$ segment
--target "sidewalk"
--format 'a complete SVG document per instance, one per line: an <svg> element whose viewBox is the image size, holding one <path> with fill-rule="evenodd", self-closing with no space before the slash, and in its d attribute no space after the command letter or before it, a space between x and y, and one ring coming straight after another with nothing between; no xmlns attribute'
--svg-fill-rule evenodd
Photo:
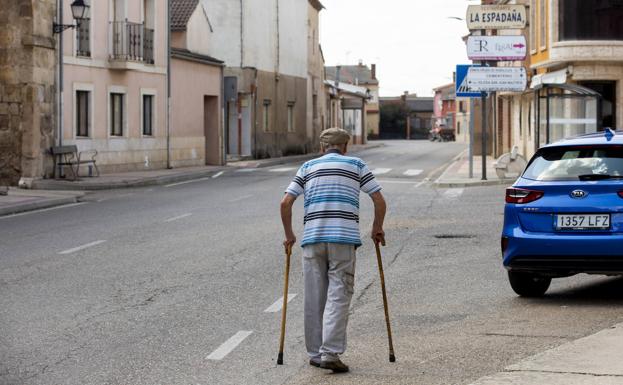
<svg viewBox="0 0 623 385"><path fill-rule="evenodd" d="M435 187L446 188L467 187L478 186L501 185L511 185L515 179L506 179L500 180L494 167L495 161L492 157L487 157L486 162L487 166L486 175L488 180L482 180L482 156L473 156L473 178L469 178L469 160L467 150L458 156L454 162L449 165L441 175L434 183Z"/></svg>
<svg viewBox="0 0 623 385"><path fill-rule="evenodd" d="M536 355L506 368L504 372L482 378L471 385L526 385L531 384L566 385L606 385L623 384L623 334L623 323L610 328Z"/></svg>
<svg viewBox="0 0 623 385"><path fill-rule="evenodd" d="M78 202L81 197L85 195L85 192L67 191L53 191L31 190L26 190L15 188L10 188L7 196L0 196L0 216L15 214L22 212L53 207L56 206L74 203Z"/></svg>
<svg viewBox="0 0 623 385"><path fill-rule="evenodd" d="M32 188L42 190L76 190L80 191L113 189L159 185L174 183L213 176L220 172L240 168L256 168L269 167L286 163L301 162L317 157L318 153L257 160L239 161L230 162L224 166L208 166L188 167L119 173L103 174L98 177L84 177L76 181L66 180L39 179L33 181ZM349 154L383 146L382 143L373 142L365 145L354 145L349 148Z"/></svg>

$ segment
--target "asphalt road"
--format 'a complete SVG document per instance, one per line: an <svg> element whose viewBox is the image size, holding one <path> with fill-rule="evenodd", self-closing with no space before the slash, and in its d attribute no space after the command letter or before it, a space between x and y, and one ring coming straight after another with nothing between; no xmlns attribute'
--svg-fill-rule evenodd
<svg viewBox="0 0 623 385"><path fill-rule="evenodd" d="M503 186L462 189L433 189L430 179L464 147L455 143L395 142L358 154L377 172L389 204L386 228L388 245L383 250L397 362L387 363L387 344L374 247L367 236L372 221L371 201L362 195L361 222L364 244L358 251L356 286L349 329L349 348L343 358L352 368L348 375L334 375L307 365L303 340L300 248L296 249L292 263L285 366L276 366L280 318L278 301L282 295L283 254L278 202L298 163L263 169L229 170L215 178L160 187L102 192L90 195L83 204L0 219L0 384L382 384L466 384L537 352L595 332L623 320L623 279L581 276L555 281L545 299L518 299L508 285L499 254L499 235L502 222ZM296 231L302 230L302 203L295 204Z"/></svg>

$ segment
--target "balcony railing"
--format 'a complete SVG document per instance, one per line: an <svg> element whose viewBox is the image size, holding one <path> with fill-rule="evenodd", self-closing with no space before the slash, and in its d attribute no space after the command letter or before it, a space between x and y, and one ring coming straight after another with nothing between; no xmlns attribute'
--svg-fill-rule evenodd
<svg viewBox="0 0 623 385"><path fill-rule="evenodd" d="M111 26L112 43L111 60L130 61L137 61L152 64L154 63L154 30L147 28L141 23L135 23L124 21L110 22Z"/></svg>
<svg viewBox="0 0 623 385"><path fill-rule="evenodd" d="M90 24L91 24L89 19L83 19L78 25L76 35L76 56L89 57L91 56L90 47Z"/></svg>

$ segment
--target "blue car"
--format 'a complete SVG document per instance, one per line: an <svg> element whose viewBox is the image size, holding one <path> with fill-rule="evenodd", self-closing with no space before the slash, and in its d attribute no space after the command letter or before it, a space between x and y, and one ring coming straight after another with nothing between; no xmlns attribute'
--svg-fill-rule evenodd
<svg viewBox="0 0 623 385"><path fill-rule="evenodd" d="M506 190L506 201L501 245L503 256L503 265L507 270L511 287L519 296L533 297L542 296L548 289L552 278L567 277L580 273L614 275L623 275L623 132L607 131L564 140L540 148L530 161L520 178Z"/></svg>

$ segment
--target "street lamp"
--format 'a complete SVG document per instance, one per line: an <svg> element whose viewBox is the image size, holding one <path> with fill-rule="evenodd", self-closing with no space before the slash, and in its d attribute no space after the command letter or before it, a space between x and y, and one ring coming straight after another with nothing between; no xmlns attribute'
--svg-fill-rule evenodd
<svg viewBox="0 0 623 385"><path fill-rule="evenodd" d="M76 24L61 24L53 23L53 32L56 34L61 33L69 28L75 28L80 25L81 21L89 17L89 13L90 7L84 0L74 0L71 5L71 8L73 19L76 20Z"/></svg>
<svg viewBox="0 0 623 385"><path fill-rule="evenodd" d="M61 33L67 29L79 27L82 21L89 18L90 10L89 0L75 0L70 4L73 18L77 24L63 24L63 0L58 0L58 15L57 17L58 23L53 22L53 33L58 35L58 83L57 114L58 122L57 126L58 136L58 146L63 146L63 89L64 76L63 65L63 39ZM63 167L58 165L59 176L63 177Z"/></svg>

